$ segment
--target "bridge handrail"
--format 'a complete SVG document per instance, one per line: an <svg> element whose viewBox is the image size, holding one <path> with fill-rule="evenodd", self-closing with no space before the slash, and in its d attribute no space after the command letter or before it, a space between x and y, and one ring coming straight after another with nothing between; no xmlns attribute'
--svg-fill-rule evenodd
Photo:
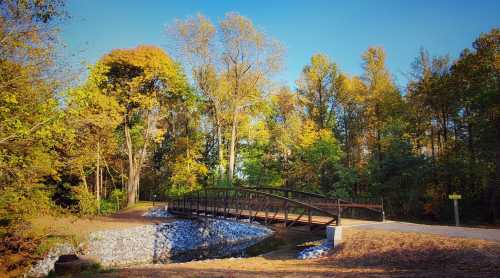
<svg viewBox="0 0 500 278"><path fill-rule="evenodd" d="M309 208L314 210L328 215L335 218L339 216L323 209L303 202L292 199L277 195L265 192L249 189L242 187L223 188L221 187L210 187L208 188L202 189L190 192L185 195L186 196L191 196L198 192L203 192L208 190L215 191L215 190L220 191L227 191L231 190L234 191L238 190L251 193L263 195L277 199L278 199L292 203L296 204L297 205ZM185 196L179 196L179 198L183 198Z"/></svg>
<svg viewBox="0 0 500 278"><path fill-rule="evenodd" d="M291 189L285 188L263 187L242 187L244 188L248 188L250 189L259 191L260 190L272 190L286 192L290 192L300 194L307 196L323 199L334 202L337 202L337 200L343 204L348 205L350 204L354 207L359 207L361 208L361 205L365 205L369 204L369 207L362 207L371 210L378 212L381 212L383 209L383 203L378 204L374 203L364 203L354 202L338 198L333 198L316 193L311 192L307 192Z"/></svg>

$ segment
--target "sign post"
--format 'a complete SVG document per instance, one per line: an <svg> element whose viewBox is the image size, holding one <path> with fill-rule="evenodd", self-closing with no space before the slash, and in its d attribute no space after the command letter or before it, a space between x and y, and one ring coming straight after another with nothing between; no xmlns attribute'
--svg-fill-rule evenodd
<svg viewBox="0 0 500 278"><path fill-rule="evenodd" d="M449 195L449 199L453 200L454 207L455 225L457 226L461 225L459 223L459 215L458 204L458 200L462 198L463 197L459 194L455 193Z"/></svg>

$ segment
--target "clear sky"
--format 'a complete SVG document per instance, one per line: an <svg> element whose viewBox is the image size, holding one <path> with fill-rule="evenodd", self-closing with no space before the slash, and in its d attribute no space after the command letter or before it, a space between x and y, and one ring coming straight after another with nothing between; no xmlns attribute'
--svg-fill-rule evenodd
<svg viewBox="0 0 500 278"><path fill-rule="evenodd" d="M326 54L339 65L341 70L350 74L361 74L361 53L371 45L384 46L388 56L388 65L399 86L403 86L407 83L406 75L420 47L426 48L432 56L450 54L454 59L465 47L470 47L474 39L482 32L487 32L494 27L500 27L500 1L479 0L475 1L443 1L437 0L404 1L375 0L357 1L326 1L305 0L301 1L269 0L238 1L220 0L205 1L185 0L172 1L86 0L70 0L67 6L70 18L62 27L62 38L66 45L65 53L71 56L70 61L77 68L81 62L94 63L104 54L115 48L128 48L143 44L152 44L164 47L168 40L164 32L165 27L176 18L183 18L200 12L214 21L222 18L226 12L235 11L249 18L262 30L269 35L281 41L287 49L284 71L276 77L277 81L294 86L302 68L308 62L311 55L318 52Z"/></svg>

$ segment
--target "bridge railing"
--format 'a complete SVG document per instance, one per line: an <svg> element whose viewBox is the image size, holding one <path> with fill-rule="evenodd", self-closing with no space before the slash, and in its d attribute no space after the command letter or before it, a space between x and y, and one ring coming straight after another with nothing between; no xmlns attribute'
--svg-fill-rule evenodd
<svg viewBox="0 0 500 278"><path fill-rule="evenodd" d="M242 218L248 219L250 222L258 220L264 224L281 223L288 228L295 225L309 225L311 228L319 226L324 226L333 224L340 225L340 206L326 210L313 204L306 203L285 197L265 192L239 187L233 188L207 188L179 196L167 196L169 210L175 213L190 215L207 216L217 217L218 216L228 217L237 219Z"/></svg>
<svg viewBox="0 0 500 278"><path fill-rule="evenodd" d="M385 220L385 216L383 203L383 199L378 200L371 198L367 198L345 199L328 197L320 194L285 188L261 187L243 187L253 190L270 193L271 194L281 196L306 203L313 204L317 207L332 212L338 213L340 206L340 214L346 217L371 220Z"/></svg>

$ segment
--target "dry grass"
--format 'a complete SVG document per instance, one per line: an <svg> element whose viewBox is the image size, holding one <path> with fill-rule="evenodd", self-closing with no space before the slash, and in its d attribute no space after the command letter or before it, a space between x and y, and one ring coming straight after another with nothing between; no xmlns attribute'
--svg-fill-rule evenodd
<svg viewBox="0 0 500 278"><path fill-rule="evenodd" d="M88 236L89 233L99 230L114 229L119 229L160 222L158 220L145 218L141 216L148 209L152 207L152 203L148 202L140 202L134 206L123 210L111 216L102 216L87 218L81 218L73 215L55 216L48 216L38 217L30 220L31 227L30 231L33 236L47 236L74 237L78 241L80 241Z"/></svg>
<svg viewBox="0 0 500 278"><path fill-rule="evenodd" d="M377 267L389 270L397 270L411 273L441 276L445 273L454 276L461 273L471 275L481 274L481 276L500 276L500 243L481 240L454 238L424 234L371 231L362 231L354 229L346 233L343 246L334 251L330 257L314 262L318 264L334 265L341 267L353 267L357 268L370 267Z"/></svg>
<svg viewBox="0 0 500 278"><path fill-rule="evenodd" d="M345 229L344 234L344 244L326 258L304 261L294 259L297 250L290 248L277 251L258 257L239 259L225 259L177 264L140 266L122 269L110 273L102 274L98 277L388 277L500 277L500 243L477 240L440 237L440 236L405 233L370 231L362 231L354 229Z"/></svg>

